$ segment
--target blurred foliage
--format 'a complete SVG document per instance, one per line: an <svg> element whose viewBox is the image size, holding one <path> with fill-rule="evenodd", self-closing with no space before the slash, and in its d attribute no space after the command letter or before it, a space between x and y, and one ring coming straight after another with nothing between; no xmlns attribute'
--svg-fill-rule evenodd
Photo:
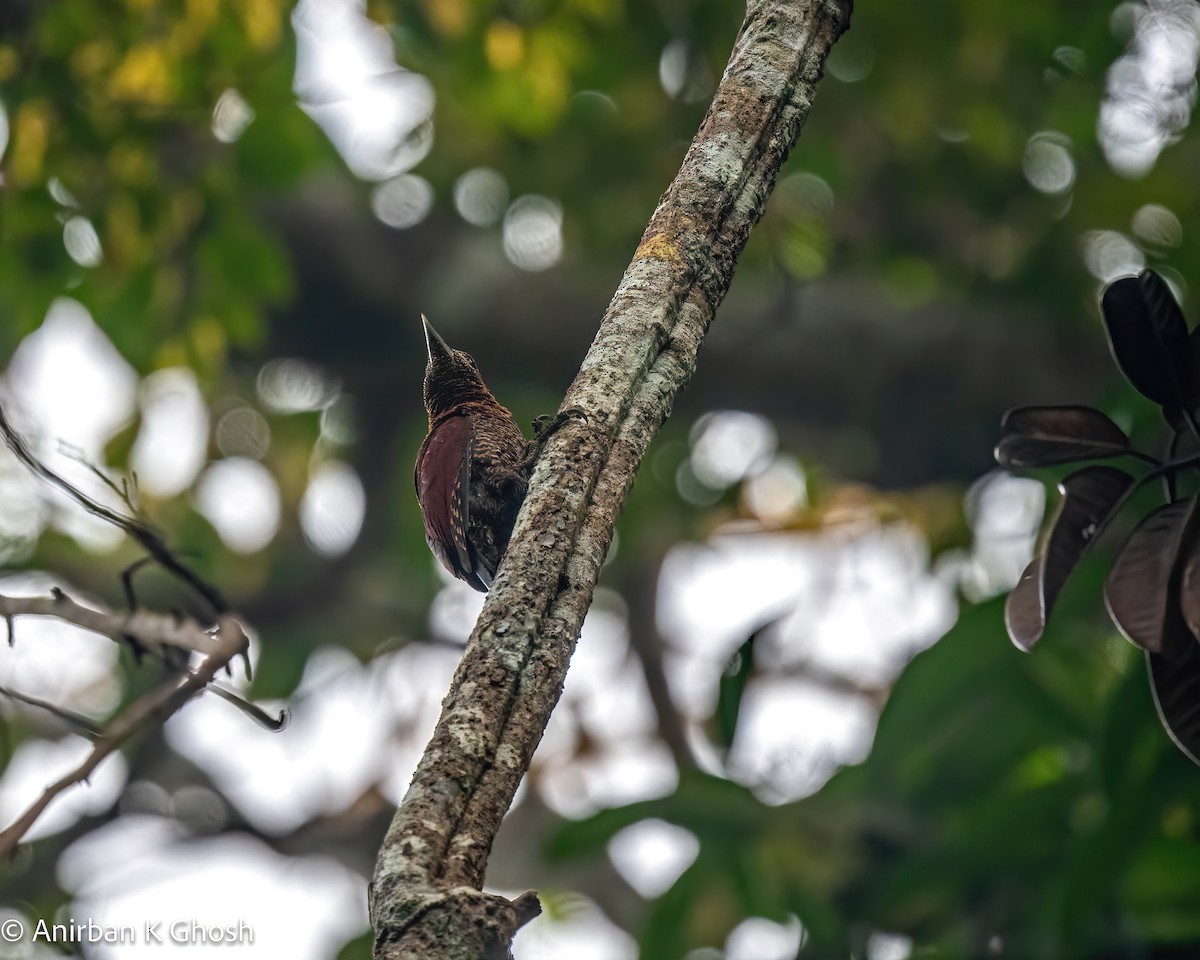
<svg viewBox="0 0 1200 960"><path fill-rule="evenodd" d="M549 857L593 856L620 829L652 816L687 828L701 840L700 856L650 911L642 938L645 957L679 956L705 944L719 944L743 916L801 917L807 929L806 956L863 956L869 936L878 930L906 933L921 948L919 956L1144 956L1149 944L1193 944L1200 939L1200 915L1195 911L1199 782L1193 766L1163 737L1132 649L1105 627L1092 599L1103 578L1103 564L1089 562L1068 594L1055 644L1036 658L1016 656L1006 639L998 600L967 609L951 632L904 671L883 711L872 753L864 764L841 771L816 795L791 804L767 806L750 790L702 773L684 779L674 796L608 810L563 828L548 846Z"/></svg>
<svg viewBox="0 0 1200 960"><path fill-rule="evenodd" d="M495 392L524 421L555 408L645 223L695 130L738 26L739 5L703 0L370 1L364 8L402 68L427 77L435 94L432 148L412 170L432 186L433 210L413 228L393 231L371 215L375 185L357 180L313 117L351 96L336 89L295 91L296 27L323 5L266 0L5 0L0 12L0 356L7 359L62 295L79 300L138 374L190 367L216 424L233 402L259 410L272 432L263 460L282 491L281 527L267 548L240 555L226 547L189 495L146 501L153 518L235 602L265 638L254 693L288 696L314 648L338 642L363 659L429 637L428 611L439 585L423 539L409 472L423 429L419 312L476 356ZM690 388L639 475L604 581L648 589L668 548L737 519L801 535L853 517L920 528L935 555L968 544L960 494L987 468L1000 412L1018 403L1093 402L1128 429L1156 414L1110 371L1098 336L1088 231L1117 232L1184 295L1200 250L1200 138L1185 123L1144 175L1115 174L1096 135L1109 69L1125 49L1136 4L944 2L858 5L851 32L836 47L801 141L749 246ZM802 801L773 806L724 776L686 772L672 796L601 812L546 839L552 864L596 857L619 828L652 816L687 827L700 839L700 855L663 896L618 919L640 936L645 958L670 958L723 939L744 916L802 919L812 956L862 955L876 930L911 936L921 956L1007 956L1154 956L1200 949L1200 776L1160 733L1140 667L1097 610L1101 555L1080 569L1036 658L1022 657L1005 639L999 602L967 603L950 634L906 669L886 703L871 756ZM782 450L800 462L809 495L775 516L757 516L738 482L708 487L692 470L689 425L704 411L751 408L774 423ZM503 224L469 226L455 213L455 184L478 166L500 171L512 198L537 193L562 205L564 258L545 272L523 272L504 257ZM311 470L345 458L365 485L367 520L352 549L331 559L310 548L296 513ZM128 543L100 558L53 528L14 556L13 568L52 570L91 592L119 603L118 571L137 556ZM290 413L271 408L255 390L265 362L299 356L337 388L338 406ZM49 917L63 900L51 867L71 833L41 842L4 884ZM749 640L723 683L711 739L731 744L754 652ZM1063 189L1044 194L1028 178L1039 135L1066 152L1071 176ZM239 136L214 137L214 112L232 90L253 113ZM1166 207L1181 229L1131 235L1147 203ZM143 421L136 419L108 443L109 467L124 469ZM19 714L8 726L5 753L43 728ZM169 762L170 748L157 738L134 748L168 757L137 768L148 778ZM142 600L166 608L180 599L150 578ZM654 604L631 604L632 630L654 628ZM98 246L68 251L90 223ZM379 824L352 839L369 855ZM131 664L127 700L146 680ZM367 937L346 947L345 957L367 955ZM214 432L206 457L226 456Z"/></svg>

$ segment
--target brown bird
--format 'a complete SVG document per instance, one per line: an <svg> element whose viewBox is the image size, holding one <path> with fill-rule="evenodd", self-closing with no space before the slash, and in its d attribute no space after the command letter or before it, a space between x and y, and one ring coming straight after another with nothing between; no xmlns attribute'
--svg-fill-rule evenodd
<svg viewBox="0 0 1200 960"><path fill-rule="evenodd" d="M528 441L509 412L490 392L470 354L450 348L422 315L428 357L424 380L424 401L429 420L428 433L419 449L415 469L415 483L429 546L442 565L455 576L481 592L489 588L506 549L520 507L526 494L531 466L552 427L535 428L539 439Z"/></svg>

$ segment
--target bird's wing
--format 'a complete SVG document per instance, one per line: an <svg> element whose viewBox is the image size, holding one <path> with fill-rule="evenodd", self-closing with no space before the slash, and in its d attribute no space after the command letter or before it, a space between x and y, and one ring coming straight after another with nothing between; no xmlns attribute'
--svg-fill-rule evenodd
<svg viewBox="0 0 1200 960"><path fill-rule="evenodd" d="M474 552L468 542L470 472L475 439L473 418L468 414L450 417L436 424L425 439L418 454L415 472L415 481L429 547L445 568L477 590L483 591L487 588L477 574Z"/></svg>

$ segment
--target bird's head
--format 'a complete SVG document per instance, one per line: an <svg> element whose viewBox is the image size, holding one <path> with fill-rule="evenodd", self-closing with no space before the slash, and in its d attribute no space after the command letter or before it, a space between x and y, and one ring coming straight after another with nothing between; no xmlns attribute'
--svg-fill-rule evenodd
<svg viewBox="0 0 1200 960"><path fill-rule="evenodd" d="M423 314L422 318L427 350L427 357L423 393L425 406L431 420L463 404L474 401L495 402L480 374L474 359L466 352L450 348Z"/></svg>

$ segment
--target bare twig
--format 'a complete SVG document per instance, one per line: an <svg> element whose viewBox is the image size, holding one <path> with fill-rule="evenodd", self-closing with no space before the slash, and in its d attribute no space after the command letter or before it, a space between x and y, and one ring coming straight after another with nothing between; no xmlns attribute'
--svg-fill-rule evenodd
<svg viewBox="0 0 1200 960"><path fill-rule="evenodd" d="M98 502L42 463L30 450L24 440L7 419L4 409L0 406L0 432L9 448L20 461L37 476L61 491L85 510L119 528L139 544L158 564L201 596L209 603L216 615L229 612L230 606L218 590L204 580L178 559L159 533L142 520L124 516ZM130 503L131 498L121 496Z"/></svg>
<svg viewBox="0 0 1200 960"><path fill-rule="evenodd" d="M240 696L235 692L213 681L208 688L210 692L236 707L261 726L272 732L279 732L287 726L290 720L290 716L287 710L281 710L278 716L273 717L262 708Z"/></svg>
<svg viewBox="0 0 1200 960"><path fill-rule="evenodd" d="M174 713L212 681L217 672L227 667L233 658L244 653L248 643L242 624L235 616L227 614L219 618L212 649L195 670L170 678L133 702L106 726L85 759L77 766L45 789L39 797L0 834L0 857L12 854L21 839L53 800L69 788L86 780L107 757L118 750L129 738L156 722L160 722Z"/></svg>
<svg viewBox="0 0 1200 960"><path fill-rule="evenodd" d="M772 676L805 680L832 692L857 698L865 701L877 708L881 708L889 696L891 689L890 684L872 684L862 682L846 674L821 665L810 659L800 661L790 665L774 669Z"/></svg>
<svg viewBox="0 0 1200 960"><path fill-rule="evenodd" d="M19 616L50 616L153 653L170 666L169 651L186 650L203 656L196 668L179 673L173 668L163 682L131 703L97 733L93 747L82 763L46 788L34 803L0 834L0 856L10 854L53 799L72 786L87 779L104 759L119 749L131 736L170 716L209 685L221 669L229 673L232 659L241 655L249 677L248 637L240 621L217 590L180 562L157 532L141 519L132 486L126 482L119 488L96 467L77 457L120 497L135 517L126 517L104 506L46 467L31 451L0 410L0 431L10 449L36 476L59 489L87 511L126 532L150 554L127 570L122 580L132 608L131 573L148 561L154 561L201 595L217 613L216 625L210 628L189 617L134 610L122 614L77 603L56 586L49 597L0 597L0 616L7 622L10 645L14 637L14 619ZM215 692L264 726L278 731L286 722L286 713L275 718L231 691L214 687ZM9 693L12 697L46 709L65 719L79 719L61 709L26 696Z"/></svg>
<svg viewBox="0 0 1200 960"><path fill-rule="evenodd" d="M120 486L85 455L81 449L71 444L60 441L60 451L70 459L85 467L118 497L130 511L132 517L144 522L144 515L136 499L136 475L132 484L128 478L123 478Z"/></svg>
<svg viewBox="0 0 1200 960"><path fill-rule="evenodd" d="M52 617L110 638L119 643L128 639L161 658L163 647L175 647L203 654L209 653L215 648L211 629L190 618L139 610L127 613L117 613L106 608L85 606L58 589L51 596L19 597L0 596L0 615L12 625L14 618L21 616Z"/></svg>
<svg viewBox="0 0 1200 960"><path fill-rule="evenodd" d="M659 549L638 564L623 578L618 587L628 606L628 626L630 633L630 646L641 666L650 700L656 716L659 736L668 749L679 771L696 769L697 763L688 740L686 720L674 702L667 678L665 664L665 643L656 626L654 610L656 592L665 553Z"/></svg>
<svg viewBox="0 0 1200 960"><path fill-rule="evenodd" d="M84 735L92 739L98 738L101 734L100 728L89 719L43 699L37 698L6 687L0 686L0 695L12 700L47 712L75 728Z"/></svg>

